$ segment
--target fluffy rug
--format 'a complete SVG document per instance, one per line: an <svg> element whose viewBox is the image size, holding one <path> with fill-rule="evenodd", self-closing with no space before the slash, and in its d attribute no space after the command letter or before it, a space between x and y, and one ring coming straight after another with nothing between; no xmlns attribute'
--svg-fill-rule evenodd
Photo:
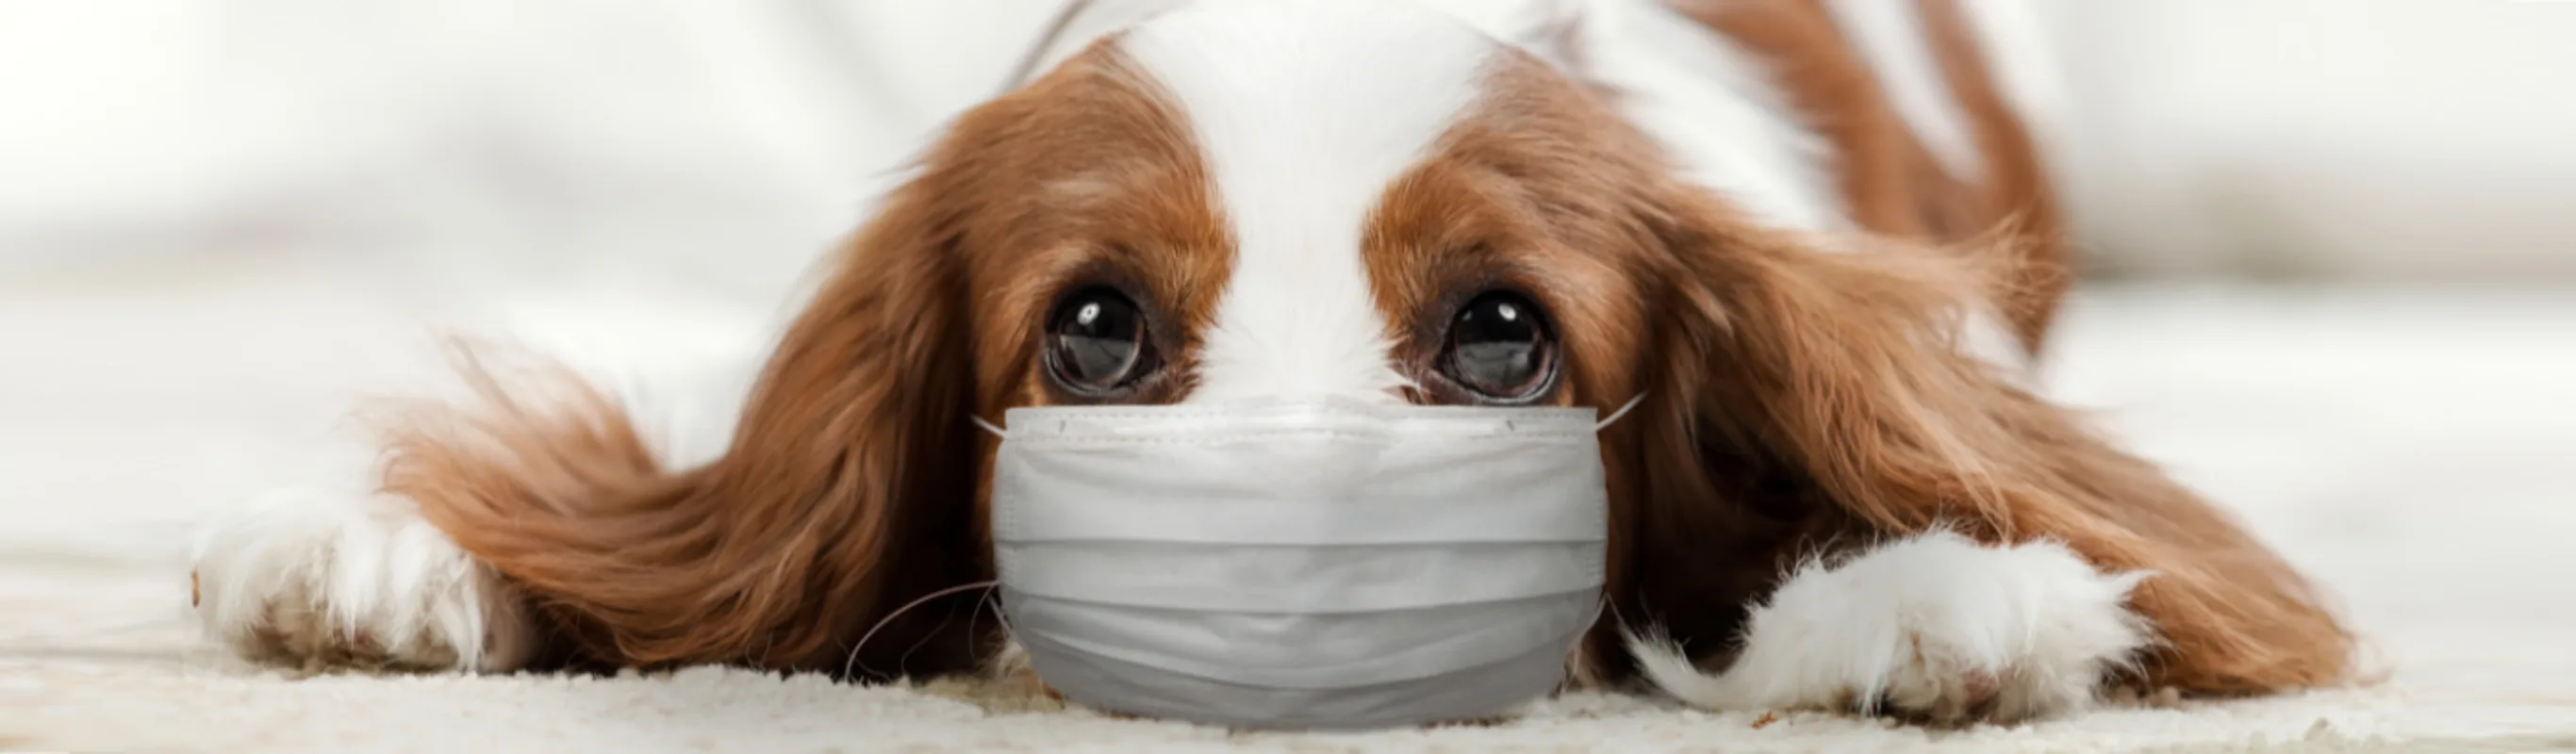
<svg viewBox="0 0 2576 754"><path fill-rule="evenodd" d="M1360 751L1492 749L1644 751L2576 750L2576 556L2564 545L2576 508L2576 298L2560 295L2153 288L2088 291L2069 317L2048 379L2057 395L2100 410L2103 424L2222 501L2336 591L2388 673L2384 683L2290 697L2221 703L2133 704L2021 727L1933 731L1825 713L1689 712L1652 699L1583 695L1548 701L1502 725L1339 735L1240 733L1181 724L1119 720L952 680L873 688L715 668L613 678L331 675L296 677L241 665L206 649L185 622L184 530L199 511L293 477L350 392L415 378L422 322L447 320L317 273L224 277L201 274L0 282L0 521L0 750L425 751L1235 750ZM617 322L670 308L582 299L590 317Z"/></svg>

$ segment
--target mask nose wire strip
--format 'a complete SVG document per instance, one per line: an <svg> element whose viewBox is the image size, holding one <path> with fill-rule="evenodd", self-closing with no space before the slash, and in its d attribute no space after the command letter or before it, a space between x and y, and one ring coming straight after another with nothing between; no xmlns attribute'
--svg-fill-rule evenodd
<svg viewBox="0 0 2576 754"><path fill-rule="evenodd" d="M1622 405L1609 416L1596 423L1596 431L1606 428L1642 403L1647 394L1640 393ZM1008 438L1007 431L979 416L970 415L970 419L980 428L998 437Z"/></svg>
<svg viewBox="0 0 2576 754"><path fill-rule="evenodd" d="M1647 395L1641 392L1628 401L1610 415L1596 423L1596 431L1603 429L1619 419L1639 405Z"/></svg>

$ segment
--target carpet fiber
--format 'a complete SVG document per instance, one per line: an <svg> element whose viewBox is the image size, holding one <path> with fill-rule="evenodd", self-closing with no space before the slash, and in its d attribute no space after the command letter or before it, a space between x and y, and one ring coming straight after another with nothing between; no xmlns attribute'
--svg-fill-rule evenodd
<svg viewBox="0 0 2576 754"><path fill-rule="evenodd" d="M242 665L206 648L186 625L185 526L202 511L295 476L307 442L329 427L348 393L414 378L422 315L314 276L180 276L0 283L0 546L0 749L531 752L595 751L1134 750L1381 751L1483 749L1653 751L2568 750L2576 746L2576 557L2565 544L2576 512L2576 296L2155 288L2089 291L2068 316L2049 377L2052 393L2099 411L2102 424L2230 507L2333 590L2388 672L2385 683L2274 699L2125 706L2021 727L1934 731L1823 713L1692 712L1647 699L1586 694L1555 700L1502 725L1335 735L1259 734L1110 718L958 681L874 688L716 668L614 678L327 675L297 678Z"/></svg>

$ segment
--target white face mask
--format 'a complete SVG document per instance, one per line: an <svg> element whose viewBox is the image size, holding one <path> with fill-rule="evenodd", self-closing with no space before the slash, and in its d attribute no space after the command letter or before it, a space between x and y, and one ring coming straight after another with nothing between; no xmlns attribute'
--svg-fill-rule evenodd
<svg viewBox="0 0 2576 754"><path fill-rule="evenodd" d="M1607 531L1606 491L1594 409L1383 406L1330 398L1209 406L1046 407L1009 410L994 473L991 523L1004 613L1040 677L1078 703L1110 711L1246 727L1357 728L1469 719L1502 714L1559 686L1569 652L1599 614Z"/></svg>

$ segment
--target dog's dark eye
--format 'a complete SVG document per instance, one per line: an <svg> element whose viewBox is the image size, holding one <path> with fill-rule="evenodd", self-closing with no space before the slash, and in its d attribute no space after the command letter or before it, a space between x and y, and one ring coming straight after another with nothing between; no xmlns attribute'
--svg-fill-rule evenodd
<svg viewBox="0 0 2576 754"><path fill-rule="evenodd" d="M1046 333L1048 366L1056 381L1077 392L1091 394L1110 392L1122 387L1139 377L1150 357L1145 322L1135 303L1112 288L1096 287L1079 290L1059 303L1049 319Z"/></svg>
<svg viewBox="0 0 2576 754"><path fill-rule="evenodd" d="M1450 379L1486 398L1505 402L1532 399L1550 385L1555 368L1556 343L1545 315L1535 303L1517 293L1495 291L1478 295L1459 311L1452 322L1440 367Z"/></svg>

